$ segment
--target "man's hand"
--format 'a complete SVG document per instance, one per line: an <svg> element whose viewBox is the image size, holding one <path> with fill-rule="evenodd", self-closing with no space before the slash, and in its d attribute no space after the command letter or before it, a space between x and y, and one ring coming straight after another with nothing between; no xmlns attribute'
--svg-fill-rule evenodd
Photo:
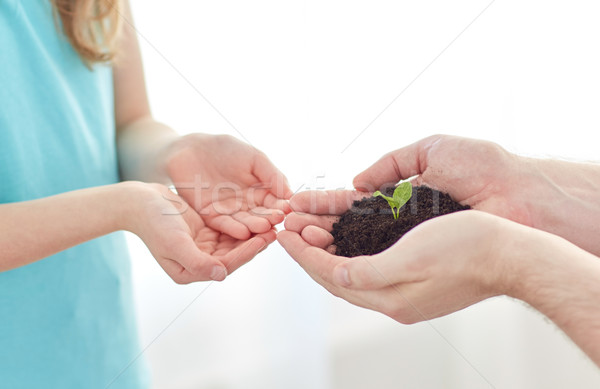
<svg viewBox="0 0 600 389"><path fill-rule="evenodd" d="M473 208L501 216L525 225L543 230L560 236L596 255L600 255L600 240L596 239L600 231L600 226L597 221L600 216L600 202L597 195L600 191L600 164L577 163L558 160L526 158L512 154L492 142L450 136L436 135L389 153L354 178L354 187L360 190L372 191L384 184L396 184L399 180L414 177L413 182L418 185L425 185L448 193L458 202L469 205Z"/></svg>
<svg viewBox="0 0 600 389"><path fill-rule="evenodd" d="M255 234L266 233L283 220L285 216L290 210L287 200L292 194L285 177L269 160L264 154L253 147L230 136L217 135L191 134L175 141L166 165L167 172L181 197L200 214L206 226L214 231L222 232L237 240L247 240Z"/></svg>
<svg viewBox="0 0 600 389"><path fill-rule="evenodd" d="M472 207L528 225L531 224L528 201L525 195L530 194L528 182L524 176L526 167L518 157L509 153L496 144L490 142L444 135L435 135L408 146L389 153L354 178L354 185L357 190L373 192L383 185L392 185L401 180L413 177L413 185L425 185L450 194L454 200Z"/></svg>
<svg viewBox="0 0 600 389"><path fill-rule="evenodd" d="M286 229L307 234L298 227L310 224L329 230L338 217L352 206L352 202L371 195L374 191L410 178L414 185L424 185L449 193L454 200L473 208L507 218L525 225L533 225L530 211L531 200L536 198L530 180L526 178L528 166L525 161L491 142L441 135L426 138L413 144L387 154L367 169L355 177L354 186L359 191L307 191L296 194L290 201L293 212L287 218L285 222Z"/></svg>
<svg viewBox="0 0 600 389"><path fill-rule="evenodd" d="M502 242L515 232L526 233L527 227L478 211L464 211L428 220L409 232L392 247L377 255L348 258L331 255L333 238L327 230L316 225L327 227L327 219L322 217L317 224L307 218L294 220L294 230L281 231L277 239L286 250L312 278L332 293L356 305L381 312L402 323L413 323L449 314L492 296L508 293L511 289L510 276L516 272L512 257L504 250Z"/></svg>
<svg viewBox="0 0 600 389"><path fill-rule="evenodd" d="M334 256L333 238L328 231L334 219L331 215L299 214L294 213L286 219L286 230L279 233L276 239L310 276L333 294L359 306L381 312L402 323L408 324L436 318L459 310L492 296L505 294L527 302L553 321L600 366L600 311L597 302L600 298L600 263L598 258L560 237L476 210L469 210L446 215L426 221L404 235L395 245L377 255L349 258ZM340 192L336 195L347 200L358 194L351 192ZM304 202L307 195L292 198L292 205ZM333 205L328 211L322 201L320 211L339 212ZM334 198L333 194L323 194L321 199Z"/></svg>

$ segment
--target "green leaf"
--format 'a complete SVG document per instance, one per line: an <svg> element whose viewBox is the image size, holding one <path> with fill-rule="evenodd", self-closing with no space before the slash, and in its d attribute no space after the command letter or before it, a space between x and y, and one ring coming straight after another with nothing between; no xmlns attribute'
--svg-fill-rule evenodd
<svg viewBox="0 0 600 389"><path fill-rule="evenodd" d="M395 203L395 199L391 197L389 197L385 195L379 191L377 191L373 193L373 197L375 197L379 196L385 199L390 205L391 207L392 203Z"/></svg>
<svg viewBox="0 0 600 389"><path fill-rule="evenodd" d="M412 186L410 182L404 182L397 186L393 194L393 199L394 197L396 208L400 208L409 201L412 196Z"/></svg>
<svg viewBox="0 0 600 389"><path fill-rule="evenodd" d="M408 182L403 182L394 190L393 197L391 197L384 195L379 191L373 192L373 197L377 197L379 196L385 199L388 203L392 211L394 219L398 219L399 217L400 208L409 201L412 196L412 185Z"/></svg>

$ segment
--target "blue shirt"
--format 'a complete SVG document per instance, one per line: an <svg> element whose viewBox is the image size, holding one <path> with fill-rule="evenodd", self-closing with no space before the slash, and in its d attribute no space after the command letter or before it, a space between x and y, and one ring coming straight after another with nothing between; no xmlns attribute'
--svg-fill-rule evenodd
<svg viewBox="0 0 600 389"><path fill-rule="evenodd" d="M1 0L0 5L0 204L35 199L81 188L116 183L119 179L115 140L112 76L110 67L96 66L91 72L83 63L62 34L57 32L50 0ZM147 387L146 371L138 342L132 299L130 263L123 233L114 233L78 246L24 267L0 273L0 388L105 388L110 384L110 389Z"/></svg>

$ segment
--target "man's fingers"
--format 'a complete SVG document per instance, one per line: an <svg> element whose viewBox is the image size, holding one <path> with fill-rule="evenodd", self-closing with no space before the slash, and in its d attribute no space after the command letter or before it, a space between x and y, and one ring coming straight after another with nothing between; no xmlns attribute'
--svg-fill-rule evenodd
<svg viewBox="0 0 600 389"><path fill-rule="evenodd" d="M441 136L431 136L405 147L389 153L385 155L371 166L356 176L353 181L353 184L356 189L364 191L374 191L380 189L383 185L390 184L394 184L401 180L423 173L427 167L427 155L428 149L442 138Z"/></svg>
<svg viewBox="0 0 600 389"><path fill-rule="evenodd" d="M332 283L332 276L333 270L337 264L341 263L343 259L333 255L322 249L313 246L306 242L298 233L290 231L280 231L277 236L277 240L297 263L308 273L314 278L316 277L326 283Z"/></svg>
<svg viewBox="0 0 600 389"><path fill-rule="evenodd" d="M289 231L281 231L277 237L278 241L286 250L312 278L334 295L344 299L353 304L366 308L375 310L379 310L382 303L382 295L380 290L358 290L345 288L334 282L332 275L336 265L344 261L344 259L330 254L307 243L303 239L299 234Z"/></svg>
<svg viewBox="0 0 600 389"><path fill-rule="evenodd" d="M291 212L286 218L284 223L285 229L300 233L306 226L313 225L319 227L327 231L331 231L333 224L339 220L339 216L334 216L324 215L324 216L309 214Z"/></svg>
<svg viewBox="0 0 600 389"><path fill-rule="evenodd" d="M341 190L332 190L328 191L307 191L301 192L293 196L290 201L290 205L293 212L300 213L307 213L321 215L339 215L345 212L351 207L353 202L369 196L371 194L357 191Z"/></svg>
<svg viewBox="0 0 600 389"><path fill-rule="evenodd" d="M334 282L338 285L348 288L365 290L380 289L400 283L414 282L422 280L415 273L411 267L414 255L411 250L407 249L399 250L392 250L388 249L382 253L371 256L362 256L349 259L338 265L334 271Z"/></svg>
<svg viewBox="0 0 600 389"><path fill-rule="evenodd" d="M301 235L304 240L311 245L319 248L326 249L333 244L334 239L332 235L327 231L319 227L312 225L310 225L302 230Z"/></svg>

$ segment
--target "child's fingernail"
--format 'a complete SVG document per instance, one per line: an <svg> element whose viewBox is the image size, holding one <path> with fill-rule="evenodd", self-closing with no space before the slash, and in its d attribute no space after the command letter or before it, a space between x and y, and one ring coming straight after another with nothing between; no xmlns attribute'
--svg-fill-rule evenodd
<svg viewBox="0 0 600 389"><path fill-rule="evenodd" d="M343 286L349 286L351 283L348 270L346 267L342 266L341 267L337 267L334 271L333 277L335 282Z"/></svg>
<svg viewBox="0 0 600 389"><path fill-rule="evenodd" d="M221 281L225 279L227 275L227 271L225 267L217 265L215 265L212 269L211 273L210 278L215 281Z"/></svg>

